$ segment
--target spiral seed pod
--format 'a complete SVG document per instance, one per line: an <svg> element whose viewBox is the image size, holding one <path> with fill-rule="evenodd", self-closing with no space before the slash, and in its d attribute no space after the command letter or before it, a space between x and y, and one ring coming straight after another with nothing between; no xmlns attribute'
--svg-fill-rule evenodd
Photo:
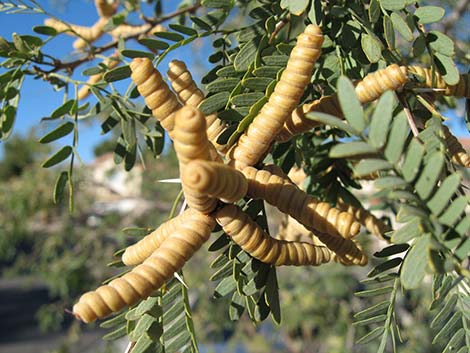
<svg viewBox="0 0 470 353"><path fill-rule="evenodd" d="M137 266L130 272L119 278L113 280L107 285L103 285L94 291L83 294L73 308L73 312L78 319L88 323L107 316L112 313L120 310L126 306L135 305L139 300L147 298L152 292L162 286L164 282L171 278L175 272L181 269L184 265L209 237L215 223L213 217L206 216L195 212L192 216L187 218L184 223L167 238L155 252L141 264Z"/></svg>
<svg viewBox="0 0 470 353"><path fill-rule="evenodd" d="M361 225L355 221L352 216L346 212L342 212L335 208L331 207L328 203L319 201L285 180L264 170L260 171L252 167L245 167L242 172L246 176L248 183L248 195L255 199L262 199L279 209L282 213L287 213L309 229L318 230L321 232L340 235L346 239L358 234Z"/></svg>
<svg viewBox="0 0 470 353"><path fill-rule="evenodd" d="M323 263L330 261L331 255L328 249L323 246L317 246L312 244L301 242L277 240L271 237L255 222L245 213L238 207L234 205L228 205L217 211L216 215L216 219L228 236L244 250L252 256L265 263L274 264L277 266L286 265L300 266L305 265L317 266Z"/></svg>
<svg viewBox="0 0 470 353"><path fill-rule="evenodd" d="M128 266L140 264L151 255L154 251L158 249L163 242L183 224L188 217L192 217L195 211L188 209L181 214L163 223L155 230L134 244L126 248L125 252L122 255L122 260L124 264Z"/></svg>
<svg viewBox="0 0 470 353"><path fill-rule="evenodd" d="M196 160L187 164L182 173L182 183L196 195L209 196L227 203L232 203L238 201L246 195L248 186L245 176L240 172L226 165L215 162L200 161Z"/></svg>
<svg viewBox="0 0 470 353"><path fill-rule="evenodd" d="M99 16L104 18L108 18L114 15L116 11L117 7L117 2L113 0L114 1L100 0L95 0L95 5L97 12Z"/></svg>
<svg viewBox="0 0 470 353"><path fill-rule="evenodd" d="M378 236L382 236L387 232L391 230L390 227L367 210L361 207L355 207L346 203L342 199L338 199L337 208L341 210L349 213L371 233Z"/></svg>
<svg viewBox="0 0 470 353"><path fill-rule="evenodd" d="M233 165L238 169L248 166L255 165L265 154L268 150L271 144L282 128L285 122L297 106L306 86L310 81L311 76L314 65L320 54L323 38L320 27L314 25L310 25L305 28L303 33L298 36L296 45L292 51L286 67L281 76L280 80L276 85L273 92L268 101L263 107L248 128L240 138L237 143L228 153Z"/></svg>
<svg viewBox="0 0 470 353"><path fill-rule="evenodd" d="M466 151L462 145L454 135L450 131L447 126L442 126L442 128L449 153L452 157L453 162L466 168L470 168L470 155Z"/></svg>
<svg viewBox="0 0 470 353"><path fill-rule="evenodd" d="M185 106L176 113L175 119L174 140L174 147L178 157L180 169L180 175L183 175L187 166L190 161L197 160L209 161L211 158L210 149L211 145L207 138L206 129L206 122L203 114L196 108ZM183 182L182 185L186 200L190 207L203 213L209 213L215 209L217 203L217 199L199 193L189 187Z"/></svg>
<svg viewBox="0 0 470 353"><path fill-rule="evenodd" d="M154 67L150 59L146 58L136 58L131 61L130 67L132 72L131 77L133 81L137 86L138 91L143 97L148 108L152 110L153 116L159 120L162 126L168 133L173 140L174 119L175 113L181 106L173 92L169 88L167 84L163 80L162 76Z"/></svg>
<svg viewBox="0 0 470 353"><path fill-rule="evenodd" d="M90 76L90 77L87 82L88 84L81 87L78 91L78 92L77 96L78 100L82 100L89 96L90 92L91 92L90 87L90 85L93 85L101 81L103 75L104 74L101 73ZM119 54L113 54L112 56L104 61L104 64L109 68L107 69L112 69L118 65L120 61L118 60Z"/></svg>
<svg viewBox="0 0 470 353"><path fill-rule="evenodd" d="M321 124L317 121L311 120L306 117L306 114L313 112L319 112L329 114L341 118L345 118L339 105L338 99L336 95L325 96L310 103L304 104L296 109L288 119L275 139L280 142L285 142L291 139L294 136L308 131Z"/></svg>
<svg viewBox="0 0 470 353"><path fill-rule="evenodd" d="M182 103L195 107L198 107L204 98L202 91L198 88L184 62L176 60L173 60L169 65L169 69L167 73L173 89ZM218 118L216 114L211 114L206 117L207 134L209 139L216 149L222 153L226 152L225 146L217 143L217 138L225 130L225 125L223 121Z"/></svg>
<svg viewBox="0 0 470 353"><path fill-rule="evenodd" d="M459 81L456 85L448 85L445 81L443 77L437 71L430 68L424 68L417 66L409 66L408 71L413 74L422 78L424 82L418 84L418 87L435 88L445 90L443 91L436 91L435 94L439 94L447 96L453 96L459 98L465 97L466 98L470 98L470 74L461 74Z"/></svg>
<svg viewBox="0 0 470 353"><path fill-rule="evenodd" d="M153 27L149 24L145 24L138 26L126 24L122 24L109 32L110 35L115 38L126 38L138 36L145 36L145 34L152 34L156 32L164 32L164 27L160 25L156 25Z"/></svg>
<svg viewBox="0 0 470 353"><path fill-rule="evenodd" d="M364 104L372 102L377 99L384 93L389 90L395 91L402 88L408 81L407 68L392 64L384 69L376 71L365 76L363 80L357 83L355 89L356 94L360 102ZM306 132L319 125L318 122L308 119L305 115L311 112L318 112L330 114L340 118L345 118L340 107L337 95L335 94L331 96L326 96L298 108L285 123L282 129L276 138L277 141L284 142L296 135Z"/></svg>

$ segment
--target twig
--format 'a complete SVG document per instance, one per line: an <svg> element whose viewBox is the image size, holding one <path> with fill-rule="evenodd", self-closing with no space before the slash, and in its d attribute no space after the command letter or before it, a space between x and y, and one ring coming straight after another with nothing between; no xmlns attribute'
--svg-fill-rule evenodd
<svg viewBox="0 0 470 353"><path fill-rule="evenodd" d="M40 69L38 70L46 75L52 73L62 70L65 70L71 73L79 66L84 63L94 59L97 54L100 54L110 49L117 47L119 40L115 40L101 47L95 49L87 55L79 59L73 61L67 62L63 62L58 60L54 63L55 65L51 70L47 71ZM156 20L152 21L152 23L154 26L186 13L193 13L202 6L199 0L195 5L187 7L182 8L171 13ZM138 38L139 36L144 35L149 33L153 27L151 27L141 32L125 38L127 39L125 40Z"/></svg>
<svg viewBox="0 0 470 353"><path fill-rule="evenodd" d="M283 18L276 24L275 29L271 35L269 39L269 44L273 44L272 43L277 35L285 26L290 20L290 13L289 15Z"/></svg>
<svg viewBox="0 0 470 353"><path fill-rule="evenodd" d="M136 343L136 342L129 341L129 342L126 348L124 353L130 353L134 347Z"/></svg>
<svg viewBox="0 0 470 353"><path fill-rule="evenodd" d="M400 95L397 95L398 99L402 105L405 113L407 117L408 123L415 137L418 137L419 133L415 120L412 114L408 104L404 98Z"/></svg>

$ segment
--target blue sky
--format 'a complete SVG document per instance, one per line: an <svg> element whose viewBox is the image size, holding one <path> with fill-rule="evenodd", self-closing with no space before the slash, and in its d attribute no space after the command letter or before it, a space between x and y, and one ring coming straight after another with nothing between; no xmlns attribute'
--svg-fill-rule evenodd
<svg viewBox="0 0 470 353"><path fill-rule="evenodd" d="M57 107L62 103L63 96L61 92L54 92L50 85L41 81L28 78L22 89L21 99L14 131L22 135L34 127L38 128L38 136L42 136L46 132L52 129L56 123L52 122L41 122L41 118L48 116ZM75 24L86 25L91 25L98 19L92 0L73 0L68 1L52 0L39 0L38 2L49 12L60 18ZM164 60L160 67L162 72L166 72L167 64L170 60L177 58L185 61L192 70L194 76L198 82L201 72L209 67L206 56L208 55L207 45L196 43L196 45L180 48ZM42 15L26 14L8 15L0 12L0 35L11 40L11 35L14 31L19 34L32 34L32 26L41 25L46 17ZM82 160L87 163L93 159L93 146L105 138L101 135L100 122L92 119L80 124L80 130L78 151ZM73 38L65 35L57 37L44 48L44 52L55 55L64 60L74 58L71 54ZM470 137L462 121L462 116L458 116L453 112L447 114L450 118L449 122L454 132L459 136ZM173 11L178 1L164 1L164 12ZM58 141L60 147L71 142L70 136ZM93 65L82 65L76 72L79 78L81 72L86 68ZM116 87L127 88L128 80ZM94 96L87 100L94 104ZM0 142L0 156L2 147ZM459 115L463 114L461 109Z"/></svg>

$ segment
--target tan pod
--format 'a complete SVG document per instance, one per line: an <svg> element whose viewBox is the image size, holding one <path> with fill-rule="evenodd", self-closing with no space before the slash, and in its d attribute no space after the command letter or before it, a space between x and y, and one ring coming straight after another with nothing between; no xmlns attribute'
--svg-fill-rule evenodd
<svg viewBox="0 0 470 353"><path fill-rule="evenodd" d="M265 170L260 171L252 167L247 167L242 170L248 181L248 195L255 199L262 199L276 207L282 212L288 214L297 220L309 229L317 230L324 233L340 235L345 238L349 238L357 234L360 229L360 224L356 222L350 214L346 212L342 212L325 202L321 202L292 184L287 182L282 178L272 174Z"/></svg>
<svg viewBox="0 0 470 353"><path fill-rule="evenodd" d="M323 41L323 36L319 27L314 25L308 25L303 32L298 36L296 45L290 55L286 68L283 72L279 81L276 85L268 101L262 108L247 129L240 137L237 143L227 154L237 169L242 169L246 166L252 166L259 162L268 150L271 144L282 128L284 124L297 106L306 86L310 81L314 65L320 54Z"/></svg>
<svg viewBox="0 0 470 353"><path fill-rule="evenodd" d="M238 201L246 195L248 186L245 176L240 172L229 166L220 163L197 160L189 162L183 170L181 181L186 188L191 190L191 193L218 199L226 203L232 203Z"/></svg>
<svg viewBox="0 0 470 353"><path fill-rule="evenodd" d="M189 106L185 106L176 113L175 119L174 140L174 147L179 161L180 171L180 176L182 176L189 162L196 160L210 161L212 157L210 152L213 147L208 140L206 132L206 122L203 114L196 108ZM183 181L182 185L186 201L190 207L200 212L208 214L214 210L217 204L217 199L199 193L187 187Z"/></svg>
<svg viewBox="0 0 470 353"><path fill-rule="evenodd" d="M147 106L151 110L154 117L159 120L163 128L168 132L169 135L173 140L174 119L176 111L182 107L173 92L172 92L164 81L161 75L154 67L151 60L147 58L136 58L131 61L130 67L132 71L131 77L133 81L137 86L137 89L144 99Z"/></svg>
<svg viewBox="0 0 470 353"><path fill-rule="evenodd" d="M177 272L181 269L184 265L209 237L215 223L214 218L197 213L191 215L183 224L166 239L156 251L141 264L137 266L130 272L125 274L121 277L113 280L108 284L100 287L96 290L83 294L73 308L73 312L77 318L87 323L103 318L128 306L136 304L139 300L147 298L153 291L159 288Z"/></svg>
<svg viewBox="0 0 470 353"><path fill-rule="evenodd" d="M456 85L448 85L445 81L443 77L436 71L431 68L424 68L417 66L409 66L408 69L409 72L423 78L424 82L418 84L419 87L441 89L444 91L439 91L433 92L438 95L453 96L459 98L470 98L470 74L461 74L459 81Z"/></svg>
<svg viewBox="0 0 470 353"><path fill-rule="evenodd" d="M365 76L363 80L357 83L355 89L356 94L361 104L366 104L374 101L379 98L382 94L389 90L395 91L402 88L408 81L407 68L393 64L383 69L373 72ZM295 110L289 119L285 123L276 140L280 142L284 142L296 135L306 132L319 125L319 123L307 118L306 114L313 112L317 112L326 113L341 118L345 118L340 107L337 95L335 94L331 96L326 96L309 103L303 105Z"/></svg>
<svg viewBox="0 0 470 353"><path fill-rule="evenodd" d="M161 224L159 227L136 243L126 248L125 252L122 255L122 260L124 264L128 266L140 264L156 250L160 247L160 246L172 233L176 231L178 227L184 223L185 219L192 216L195 211L188 209L181 214Z"/></svg>
<svg viewBox="0 0 470 353"><path fill-rule="evenodd" d="M108 18L114 15L116 11L118 3L114 0L110 1L106 0L95 0L95 5L97 12L99 16L104 18Z"/></svg>
<svg viewBox="0 0 470 353"><path fill-rule="evenodd" d="M184 62L176 60L173 60L169 65L169 69L167 73L173 89L182 103L196 107L198 107L204 98L202 91L198 88ZM222 132L224 131L226 126L224 122L217 117L217 114L211 114L206 116L207 134L209 139L218 151L222 153L226 152L225 145L221 145L217 143L217 139Z"/></svg>
<svg viewBox="0 0 470 353"><path fill-rule="evenodd" d="M126 24L122 24L109 32L110 35L115 38L124 38L139 36L144 36L147 34L152 34L156 32L164 32L164 27L160 25L157 25L153 27L149 24L145 24L137 26L133 25Z"/></svg>
<svg viewBox="0 0 470 353"><path fill-rule="evenodd" d="M355 207L346 203L340 198L337 202L337 208L341 210L349 213L371 233L375 235L383 237L385 233L391 230L390 227L367 210L361 207Z"/></svg>
<svg viewBox="0 0 470 353"><path fill-rule="evenodd" d="M330 251L325 247L302 242L277 240L262 230L262 228L237 206L233 205L228 205L217 211L216 215L216 219L228 236L244 250L253 257L265 263L272 264L277 266L286 265L299 266L308 265L317 266L330 261L331 255Z"/></svg>

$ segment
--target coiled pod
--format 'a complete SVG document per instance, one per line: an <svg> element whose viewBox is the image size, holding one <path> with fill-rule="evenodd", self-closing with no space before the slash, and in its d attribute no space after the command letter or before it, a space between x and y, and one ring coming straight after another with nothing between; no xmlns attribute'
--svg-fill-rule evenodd
<svg viewBox="0 0 470 353"><path fill-rule="evenodd" d="M304 104L296 109L288 119L275 139L280 142L285 142L291 139L294 136L309 131L315 127L320 125L320 123L316 121L307 118L306 115L311 112L319 112L329 114L341 118L345 118L342 112L336 95L325 96L310 103Z"/></svg>
<svg viewBox="0 0 470 353"><path fill-rule="evenodd" d="M159 120L162 126L168 133L173 140L174 119L175 113L181 106L173 92L172 92L164 81L161 75L154 67L150 59L146 58L136 58L131 61L130 67L132 72L131 77L133 81L137 86L138 91L143 97L148 108L152 110L153 116Z"/></svg>
<svg viewBox="0 0 470 353"><path fill-rule="evenodd" d="M248 195L255 199L262 199L279 209L282 213L287 213L309 229L316 230L331 234L338 234L345 238L349 238L357 234L360 229L360 224L356 222L350 214L346 212L342 212L335 208L331 207L328 203L319 201L315 198L307 194L294 185L285 181L285 180L264 170L260 171L252 167L247 167L242 170L248 181Z"/></svg>
<svg viewBox="0 0 470 353"><path fill-rule="evenodd" d="M187 218L193 216L195 211L188 209L181 214L161 224L159 227L136 243L126 248L124 253L122 255L122 262L128 266L140 264L151 255L154 251L158 249L163 242L173 233L175 232L180 225L184 223Z"/></svg>
<svg viewBox="0 0 470 353"><path fill-rule="evenodd" d="M447 126L442 126L442 128L449 153L451 156L453 162L466 168L470 168L470 155L466 151L462 145L454 135L450 131Z"/></svg>
<svg viewBox="0 0 470 353"><path fill-rule="evenodd" d="M403 87L408 81L407 68L393 64L383 69L373 72L365 76L363 80L357 83L355 89L356 94L360 102L364 104L372 102L379 98L384 93L389 90L395 91ZM318 122L308 119L305 115L311 112L318 112L330 114L340 118L345 118L340 107L337 95L333 95L323 97L310 103L305 104L294 111L290 118L286 122L275 140L284 142L296 135L306 132L319 125Z"/></svg>
<svg viewBox="0 0 470 353"><path fill-rule="evenodd" d="M413 74L422 78L424 82L418 84L419 87L442 89L444 91L436 91L435 94L439 94L447 96L453 96L459 98L463 97L470 98L470 74L461 74L459 81L456 85L448 85L445 81L443 77L437 71L430 68L424 68L417 66L409 66L408 71Z"/></svg>
<svg viewBox="0 0 470 353"><path fill-rule="evenodd" d="M185 106L176 113L175 119L174 140L174 147L178 157L180 168L180 175L182 176L189 162L195 160L200 160L207 161L211 160L210 147L206 132L206 122L203 114L196 108ZM186 200L190 207L204 213L210 213L216 206L218 200L201 194L190 188L189 189L183 181L182 185Z"/></svg>
<svg viewBox="0 0 470 353"><path fill-rule="evenodd" d="M138 36L142 35L143 36L148 33L152 34L156 32L160 32L164 31L164 27L160 25L156 25L153 27L149 24L138 25L140 26L126 24L122 24L109 32L110 35L115 38L125 38Z"/></svg>
<svg viewBox="0 0 470 353"><path fill-rule="evenodd" d="M109 284L101 286L96 290L83 294L73 308L75 316L86 323L94 321L99 318L103 318L128 306L136 304L139 300L147 298L152 292L162 286L164 282L171 278L175 272L181 269L184 265L209 237L215 223L213 217L206 216L195 212L192 216L185 220L161 245L156 251L141 264L137 266L130 272L117 279L112 280Z"/></svg>
<svg viewBox="0 0 470 353"><path fill-rule="evenodd" d="M274 264L277 266L286 265L300 266L307 265L317 266L323 263L330 261L331 255L328 249L323 246L317 246L309 243L278 240L273 238L263 231L260 226L238 207L234 205L228 205L217 211L215 218L222 227L226 234L232 238L239 246L253 257L265 263Z"/></svg>
<svg viewBox="0 0 470 353"><path fill-rule="evenodd" d="M198 88L184 62L176 60L172 60L169 65L169 69L167 73L173 89L183 104L190 105L197 108L204 98L202 91ZM207 134L209 139L217 150L224 154L226 150L225 146L217 143L218 136L225 130L225 123L217 117L217 114L211 114L206 116Z"/></svg>
<svg viewBox="0 0 470 353"><path fill-rule="evenodd" d="M342 199L338 199L337 208L341 210L349 213L371 233L378 236L382 236L387 232L391 230L391 228L381 220L376 217L371 213L367 210L361 207L355 207L346 203Z"/></svg>
<svg viewBox="0 0 470 353"><path fill-rule="evenodd" d="M108 18L114 15L116 11L117 7L117 2L113 0L112 1L104 0L95 0L95 5L97 12L99 16L104 18Z"/></svg>
<svg viewBox="0 0 470 353"><path fill-rule="evenodd" d="M182 182L186 188L191 190L191 193L198 194L202 196L209 196L227 203L232 203L238 201L246 195L248 186L245 176L240 172L229 166L220 163L195 160L187 164L182 173Z"/></svg>
<svg viewBox="0 0 470 353"><path fill-rule="evenodd" d="M103 73L97 73L99 74L91 75L87 82L88 84L89 85L85 85L80 88L77 95L78 100L82 100L89 96L90 92L91 92L90 87L90 86L100 82L103 76ZM112 69L118 65L120 61L118 59L119 55L117 54L113 54L112 56L104 61L104 64L109 68L107 69Z"/></svg>
<svg viewBox="0 0 470 353"><path fill-rule="evenodd" d="M285 122L297 106L306 86L310 81L311 76L314 65L320 54L323 38L320 27L313 25L308 25L303 32L298 36L296 45L290 55L286 68L283 72L279 81L276 85L268 101L263 107L245 132L242 134L237 143L228 153L230 158L237 169L241 169L246 166L256 165L268 150L271 144L282 128Z"/></svg>

